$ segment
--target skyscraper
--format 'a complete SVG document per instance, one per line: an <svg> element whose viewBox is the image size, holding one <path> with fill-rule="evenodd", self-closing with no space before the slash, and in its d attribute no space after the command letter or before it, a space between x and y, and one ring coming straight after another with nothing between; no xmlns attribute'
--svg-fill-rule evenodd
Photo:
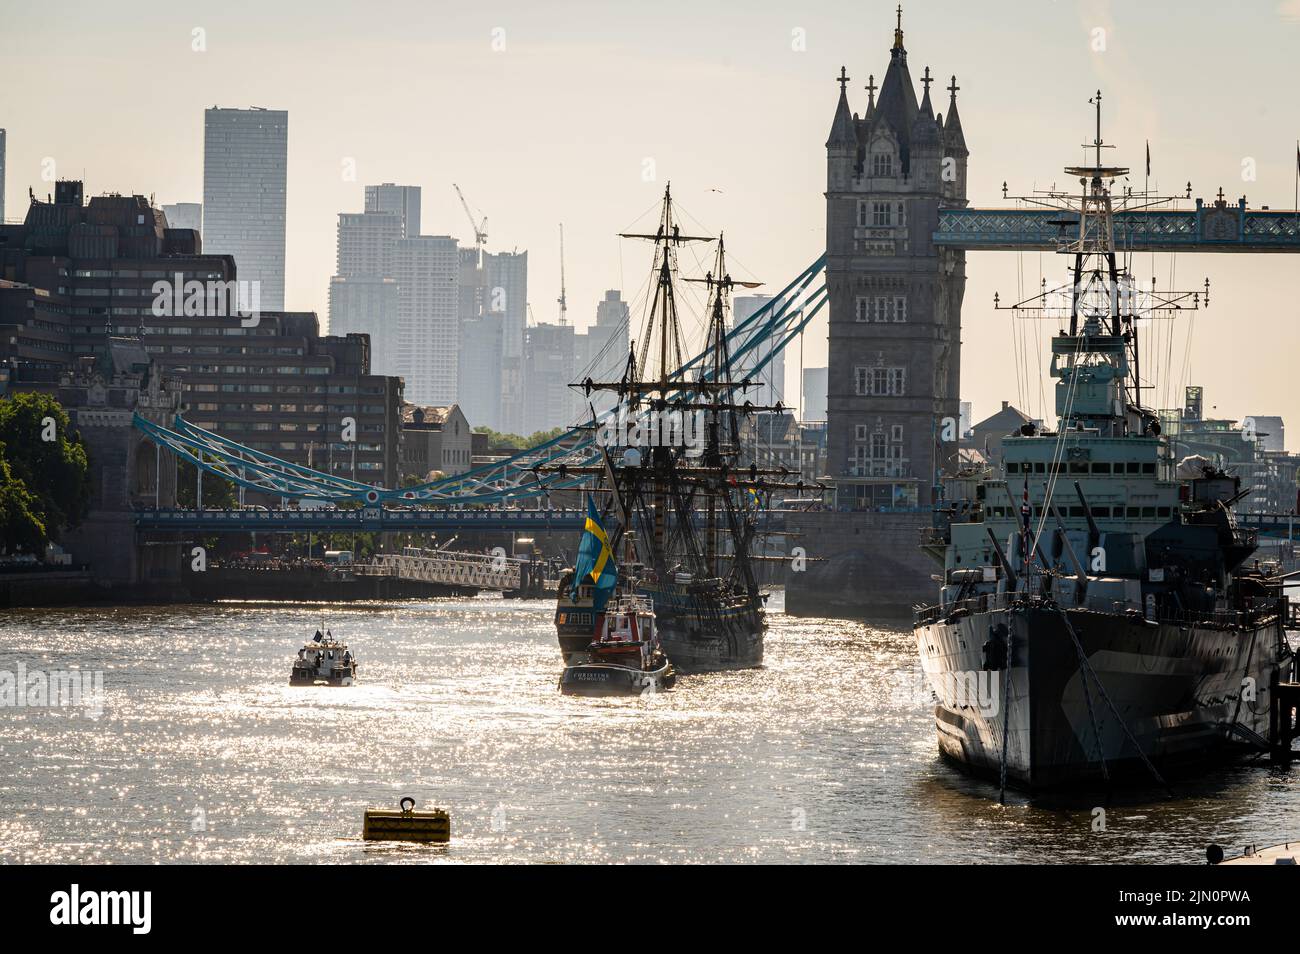
<svg viewBox="0 0 1300 954"><path fill-rule="evenodd" d="M406 399L412 403L439 406L449 405L457 402L459 325L459 253L456 239L445 236L419 236L398 240L393 246L393 276L398 284L396 365L398 373L404 377Z"/></svg>
<svg viewBox="0 0 1300 954"><path fill-rule="evenodd" d="M6 130L0 127L0 224L4 222L5 208L5 168L6 146Z"/></svg>
<svg viewBox="0 0 1300 954"><path fill-rule="evenodd" d="M572 325L540 324L527 328L523 358L524 407L521 434L525 435L562 426L571 427L579 415L578 394L568 386L575 381L575 331Z"/></svg>
<svg viewBox="0 0 1300 954"><path fill-rule="evenodd" d="M198 203L175 203L161 206L167 219L168 227L179 229L190 229L202 233L202 205Z"/></svg>
<svg viewBox="0 0 1300 954"><path fill-rule="evenodd" d="M391 187L404 190L413 189L413 202L399 203L400 209L379 210L370 206L383 204L388 193L371 194L372 190L386 187L366 186L367 211L360 213L340 213L337 228L336 274L331 280L329 295L329 325L332 334L368 334L371 339L372 365L386 374L399 374L398 305L400 290L393 276L395 244L406 237L407 222L419 220L419 187Z"/></svg>
<svg viewBox="0 0 1300 954"><path fill-rule="evenodd" d="M333 335L366 334L371 337L371 360L376 373L398 374L397 319L399 289L393 278L395 244L401 237L401 217L393 212L340 213L337 229L336 275L332 278L329 291L329 330Z"/></svg>
<svg viewBox="0 0 1300 954"><path fill-rule="evenodd" d="M803 403L801 409L801 420L805 422L825 422L827 413L827 393L828 371L827 367L803 368Z"/></svg>
<svg viewBox="0 0 1300 954"><path fill-rule="evenodd" d="M283 310L284 294L287 173L287 111L256 109L213 108L205 110L204 179L204 252L211 254L229 254L234 256L239 280L260 282L262 308L269 310Z"/></svg>
<svg viewBox="0 0 1300 954"><path fill-rule="evenodd" d="M467 419L475 426L485 425L495 430L501 430L502 376L502 315L489 313L460 322L458 402Z"/></svg>
<svg viewBox="0 0 1300 954"><path fill-rule="evenodd" d="M376 277L391 277L393 264L393 247L398 240L406 237L402 231L402 221L399 214L391 212L368 212L361 213L340 213L338 218L336 274L345 277L369 276Z"/></svg>
<svg viewBox="0 0 1300 954"><path fill-rule="evenodd" d="M396 185L391 182L377 185L366 185L364 212L392 212L400 217L401 238L413 238L420 235L421 213L421 187Z"/></svg>
<svg viewBox="0 0 1300 954"><path fill-rule="evenodd" d="M757 405L770 406L784 403L785 387L785 350L774 350L775 342L766 341L733 360L733 378L739 380L753 373L754 380L760 382L760 386L745 389L746 399ZM740 325L771 300L771 295L752 295L734 297L732 305L732 328ZM759 366L766 359L766 364Z"/></svg>
<svg viewBox="0 0 1300 954"><path fill-rule="evenodd" d="M332 334L370 334L370 362L384 374L399 374L398 305L400 290L394 276L394 249L399 240L416 237L420 228L420 186L396 186L387 183L381 186L365 186L365 212L340 212L338 218L338 255L329 289L329 324Z"/></svg>
<svg viewBox="0 0 1300 954"><path fill-rule="evenodd" d="M575 335L575 383L589 377L596 381L608 381L620 379L627 364L630 345L629 330L629 308L618 289L606 290L604 299L597 304L595 323L586 330ZM588 399L597 413L615 406L618 397L611 392L594 392L579 402L579 410L585 409Z"/></svg>
<svg viewBox="0 0 1300 954"><path fill-rule="evenodd" d="M329 334L334 335L365 334L370 337L371 368L374 374L399 375L398 362L397 321L399 290L396 281L389 277L367 275L337 276L331 278L329 293Z"/></svg>
<svg viewBox="0 0 1300 954"><path fill-rule="evenodd" d="M501 340L501 429L512 434L524 431L524 384L523 361L524 339L527 322L527 282L528 252L484 253L482 260L484 287L483 313L501 316L502 321Z"/></svg>

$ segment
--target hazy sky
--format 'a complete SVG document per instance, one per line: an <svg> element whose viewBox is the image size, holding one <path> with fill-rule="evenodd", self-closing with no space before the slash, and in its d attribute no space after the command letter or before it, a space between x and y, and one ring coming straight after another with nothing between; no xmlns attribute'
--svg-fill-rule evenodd
<svg viewBox="0 0 1300 954"><path fill-rule="evenodd" d="M29 184L43 195L42 160L54 158L59 177L85 177L88 192L151 192L159 203L202 200L203 108L213 105L282 107L290 112L286 308L325 311L338 211L361 211L364 184L385 181L423 185L425 234L470 234L451 182L489 219L489 250L530 250L530 299L537 320L555 321L559 288L558 223L564 221L569 318L588 324L604 288L621 286L632 299L644 284L647 249L613 236L649 210L669 178L686 212L712 231L725 229L737 274L747 271L777 289L818 255L824 242L825 150L841 62L850 70L853 110L864 109L867 74L883 77L892 40L894 2L490 2L222 2L24 3L0 0L0 126L8 128L7 217L22 217ZM904 4L903 23L912 74L958 75L974 205L997 205L1004 180L1014 194L1059 181L1090 132L1089 96L1099 85L1106 95L1105 136L1119 146L1113 158L1141 171L1144 140L1150 139L1155 181L1173 192L1246 194L1252 206L1292 207L1299 118L1300 0L1162 2L914 0ZM1290 425L1288 446L1300 447L1300 400L1293 365L1300 313L1300 257L1284 255L1159 256L1156 273L1190 285L1211 277L1214 304L1195 321L1190 373L1220 417L1282 413ZM1023 398L1008 318L991 310L991 295L1063 276L1063 262L1048 255L970 254L964 313L963 391L980 418L1008 399L1041 416L1038 360ZM806 335L805 363L825 363L825 321ZM1188 323L1181 323L1171 352L1181 355ZM1256 181L1242 181L1245 159L1254 159ZM201 28L207 49L195 52L194 30ZM1094 50L1098 27L1105 31L1105 51ZM787 383L797 385L797 350ZM1169 381L1184 378L1180 356Z"/></svg>

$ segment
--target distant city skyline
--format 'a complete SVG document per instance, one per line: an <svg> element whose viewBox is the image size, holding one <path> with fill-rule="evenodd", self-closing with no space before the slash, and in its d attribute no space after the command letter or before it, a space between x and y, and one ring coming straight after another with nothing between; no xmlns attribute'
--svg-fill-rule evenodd
<svg viewBox="0 0 1300 954"><path fill-rule="evenodd" d="M214 103L273 106L291 113L285 307L326 314L338 210L363 207L363 183L410 183L424 187L424 231L471 240L452 182L492 221L487 250L529 249L535 259L530 294L537 320L553 320L559 288L556 223L565 221L568 292L574 323L585 328L605 288L620 287L630 304L635 335L644 308L645 250L620 244L613 234L636 222L671 178L684 211L713 233L725 229L736 274L760 278L771 295L824 249L824 149L838 90L832 78L846 65L853 111L864 109L867 81L890 47L895 4L832 3L811 11L760 1L743 17L686 3L617 9L582 1L535 6L505 1L489 12L398 3L389 11L406 25L400 34L327 2L310 21L273 8L206 11L200 19L160 3L140 3L131 18L91 6L65 18L34 7L10 10L0 46L0 77L46 76L41 96L7 103L7 218L25 208L27 191L52 192L50 177L85 178L87 196L111 192L153 194L158 205L197 199L203 178L202 110ZM950 1L904 5L903 22L914 67L941 63L957 75L971 156L969 193L975 205L998 205L1004 180L1013 195L1058 182L1091 130L1087 98L1100 86L1108 97L1103 129L1118 161L1140 170L1150 141L1153 183L1170 192L1246 194L1252 206L1291 206L1300 108L1291 92L1300 3L1266 1L1229 7L1202 0L1178 8L1097 2L980 6ZM1197 318L1186 373L1180 361L1169 378L1205 386L1223 417L1272 414L1300 421L1285 348L1263 347L1295 332L1294 264L1284 256L1160 256L1154 271L1184 282L1212 278L1213 306ZM1005 317L992 312L991 298L1064 272L1051 255L971 253L963 318L962 394L982 419L1008 399L1036 418L1051 413L1044 335L1018 356ZM139 105L103 113L80 111L90 61L109 65L94 80L97 94ZM804 337L806 366L826 364L825 322L820 317ZM1174 332L1174 352L1184 347L1189 320ZM454 78L456 96L429 97ZM346 83L336 65L351 64Z"/></svg>

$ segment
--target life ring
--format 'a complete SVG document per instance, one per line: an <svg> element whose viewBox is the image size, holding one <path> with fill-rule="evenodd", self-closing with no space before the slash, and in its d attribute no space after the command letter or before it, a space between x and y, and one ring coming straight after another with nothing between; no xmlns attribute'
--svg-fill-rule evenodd
<svg viewBox="0 0 1300 954"><path fill-rule="evenodd" d="M413 811L416 803L414 798L405 795L399 802L399 807L403 814L408 814Z"/></svg>

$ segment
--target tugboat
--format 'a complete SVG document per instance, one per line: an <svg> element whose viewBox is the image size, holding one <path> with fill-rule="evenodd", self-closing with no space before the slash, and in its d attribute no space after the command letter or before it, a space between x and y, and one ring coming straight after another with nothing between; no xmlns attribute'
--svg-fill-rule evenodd
<svg viewBox="0 0 1300 954"><path fill-rule="evenodd" d="M1248 493L1235 475L1175 459L1157 413L1143 406L1138 343L1141 318L1170 318L1175 310L1201 305L1201 292L1138 292L1127 264L1116 259L1114 204L1140 218L1162 200L1127 188L1113 201L1109 183L1129 170L1103 164L1099 92L1095 163L1066 169L1083 186L1082 195L1038 192L1032 202L1067 213L1078 229L1058 249L1072 258L1070 283L1011 307L1063 321L1051 344L1058 422L1055 429L1030 423L1002 441L1002 471L951 479L924 549L943 566L938 604L918 608L914 629L921 664L937 698L935 718L940 753L967 770L1027 789L1097 784L1131 773L1164 784L1162 769L1196 766L1238 752L1268 750L1274 695L1291 670L1292 654L1283 632L1288 610L1281 578L1248 567L1256 533L1239 525L1231 507Z"/></svg>
<svg viewBox="0 0 1300 954"><path fill-rule="evenodd" d="M305 643L294 662L289 682L291 686L321 685L328 686L351 686L355 683L358 664L356 658L346 644L336 640L328 630L323 633L318 629L312 640Z"/></svg>
<svg viewBox="0 0 1300 954"><path fill-rule="evenodd" d="M652 602L644 596L628 593L613 597L604 609L599 635L584 651L573 653L560 681L561 692L569 695L592 696L638 695L671 689L675 685L676 673L660 645Z"/></svg>

